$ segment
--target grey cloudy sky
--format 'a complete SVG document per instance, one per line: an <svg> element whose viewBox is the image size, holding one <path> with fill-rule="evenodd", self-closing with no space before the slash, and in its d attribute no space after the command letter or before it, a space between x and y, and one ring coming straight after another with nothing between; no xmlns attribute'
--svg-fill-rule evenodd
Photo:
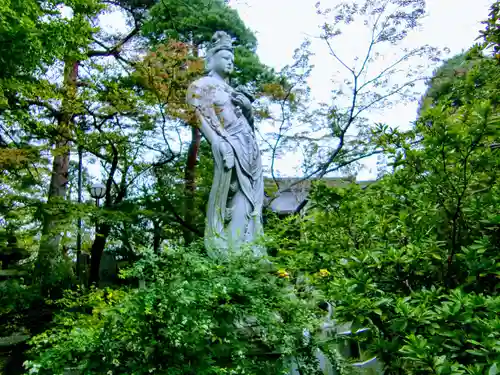
<svg viewBox="0 0 500 375"><path fill-rule="evenodd" d="M293 52L306 37L320 35L319 25L323 22L316 13L315 5L318 0L233 0L230 5L237 10L244 21L255 33L258 39L258 55L265 64L279 69L292 61ZM406 47L413 48L426 44L450 50L449 57L457 54L471 46L482 28L480 22L487 17L492 0L427 0L428 15L422 21L421 29L409 35L405 43ZM315 55L311 61L315 67L309 82L315 101L329 102L332 87L331 79L343 80L343 77L335 77L338 68L323 42L312 38L311 48ZM365 55L368 41L363 25L355 24L336 42L335 48L339 55L347 61L352 61L356 55ZM382 121L391 126L407 127L416 117L417 102L406 105L397 105L389 109L372 113L368 116L375 121ZM298 172L293 168L300 164L297 155L289 154L278 163L278 170L284 175L292 175ZM376 158L364 162L365 166L360 172L357 178L362 179L374 178L376 174ZM321 2L323 7L333 6L340 1L326 0ZM396 49L387 53L398 53Z"/></svg>

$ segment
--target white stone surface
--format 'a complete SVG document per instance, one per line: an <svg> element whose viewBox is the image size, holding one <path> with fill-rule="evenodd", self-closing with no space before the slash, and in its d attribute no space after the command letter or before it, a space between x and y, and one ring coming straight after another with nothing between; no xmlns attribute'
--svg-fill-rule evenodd
<svg viewBox="0 0 500 375"><path fill-rule="evenodd" d="M215 33L207 58L208 75L192 83L188 90L187 102L195 108L200 124L201 132L211 145L214 161L214 176L208 204L205 233L205 245L210 256L216 258L225 257L230 251L239 252L243 243L251 243L263 234L262 221L262 211L264 195L263 173L261 155L253 128L253 117L250 99L243 92L233 89L227 82L227 78L233 69L234 58L231 40L227 33L219 31ZM264 250L257 246L252 246L256 255L264 255Z"/></svg>

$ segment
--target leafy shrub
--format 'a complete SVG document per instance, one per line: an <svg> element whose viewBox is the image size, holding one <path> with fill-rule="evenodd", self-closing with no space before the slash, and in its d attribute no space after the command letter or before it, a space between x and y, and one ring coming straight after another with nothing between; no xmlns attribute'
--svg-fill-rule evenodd
<svg viewBox="0 0 500 375"><path fill-rule="evenodd" d="M43 304L43 300L40 296L38 288L31 286L25 285L19 280L14 279L8 280L0 281L0 320L2 323L1 328L2 336L6 336L23 328L29 322L29 312L36 309Z"/></svg>
<svg viewBox="0 0 500 375"><path fill-rule="evenodd" d="M496 374L500 358L500 299L498 295L500 274L500 115L499 106L500 69L495 60L483 57L470 66L464 74L453 79L447 89L436 94L423 109L414 129L407 133L394 132L393 137L379 140L381 147L393 150L393 171L364 190L355 185L342 189L317 185L311 195L313 206L305 219L293 218L269 231L271 246L278 249L278 254L292 279L301 276L309 277L335 305L335 318L342 322L353 322L354 329L361 326L371 328L373 339L371 349L385 364L387 374ZM289 234L300 227L299 237Z"/></svg>
<svg viewBox="0 0 500 375"><path fill-rule="evenodd" d="M59 303L66 311L57 317L55 327L33 339L32 361L26 362L31 373L48 374L62 374L65 368L79 368L83 374L278 374L287 367L286 360L293 355L313 363L312 348L304 346L303 329L313 330L318 324L315 306L295 297L288 281L276 275L275 271L248 255L237 257L225 263L216 263L195 251L180 248L167 250L162 256L150 253L124 274L128 277L138 277L146 280L146 287L136 290L93 290L87 293L70 291Z"/></svg>

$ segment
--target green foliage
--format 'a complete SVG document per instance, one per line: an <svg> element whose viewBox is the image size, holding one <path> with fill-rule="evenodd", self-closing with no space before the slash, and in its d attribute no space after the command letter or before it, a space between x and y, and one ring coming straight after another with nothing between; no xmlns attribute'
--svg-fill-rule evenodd
<svg viewBox="0 0 500 375"><path fill-rule="evenodd" d="M393 137L384 136L385 148L394 150L393 163L394 172L364 189L356 185L341 189L317 185L312 193L313 207L304 220L291 219L289 231L279 226L274 230L272 243L282 245L279 254L293 279L306 274L335 304L337 320L352 323L354 328L367 327L372 330L371 350L386 364L388 374L473 374L496 373L496 364L500 362L499 306L498 287L500 256L500 156L496 145L500 137L499 95L500 69L493 59L483 58L466 71L449 82L446 90L434 91L433 103L422 111L414 130L405 134L395 132ZM291 237L290 231L298 228L300 233Z"/></svg>
<svg viewBox="0 0 500 375"><path fill-rule="evenodd" d="M0 75L0 105L2 105L4 79L15 83L20 84L20 81L11 81L15 78L28 79L34 71L42 72L59 58L76 58L81 56L79 49L87 46L91 41L91 33L95 30L84 17L95 16L102 8L102 4L96 1L89 0L61 1L52 1L42 2L26 0L1 0L0 5L0 12L2 16L0 23L0 65L2 69ZM60 6L66 6L77 14L71 18L63 17L60 11Z"/></svg>
<svg viewBox="0 0 500 375"><path fill-rule="evenodd" d="M255 48L256 43L256 39L253 34L243 22L236 11L228 6L226 2L222 0L216 0L212 1L202 0L187 1L183 0L170 0L157 3L151 10L151 17L142 30L148 38L154 42L160 42L170 38L184 42L190 42L196 45L201 45L207 42L212 38L214 31L219 30L227 30L233 37L237 39L239 44L248 48Z"/></svg>
<svg viewBox="0 0 500 375"><path fill-rule="evenodd" d="M64 367L80 367L83 374L121 373L134 374L263 374L279 374L285 365L285 359L292 354L312 356L303 342L302 331L317 324L314 308L302 299L294 298L288 282L262 263L247 255L236 257L225 263L218 264L198 253L199 249L168 249L163 255L148 254L123 275L127 277L137 277L146 280L146 288L137 290L96 290L89 293L70 292L59 303L67 310L57 317L55 328L34 338L34 359L27 364L31 372L43 374L62 374Z"/></svg>
<svg viewBox="0 0 500 375"><path fill-rule="evenodd" d="M162 43L166 40L172 39L191 44L197 55L199 48L206 47L216 30L223 30L229 33L235 40L235 64L236 68L233 77L234 85L243 84L252 84L258 87L263 83L271 81L276 78L273 70L263 65L255 54L257 43L255 35L243 22L236 11L228 6L227 2L222 0L209 1L205 0L186 1L182 0L170 0L160 2L151 9L150 18L141 29L151 42L155 44Z"/></svg>
<svg viewBox="0 0 500 375"><path fill-rule="evenodd" d="M496 374L499 355L500 169L500 72L498 61L480 55L480 47L493 47L498 59L498 0L492 7L483 36L485 44L448 61L430 81L414 130L404 133L368 122L362 112L414 97L413 84L423 78L421 70L408 67L405 81L391 84L398 65L413 57L437 60L440 52L428 46L402 51L395 64L369 77L369 64L381 58L380 46L399 44L424 16L423 0L344 2L335 8L335 17L323 26L323 37L336 63L347 69L350 94L335 89L336 101L310 113L306 80L311 70L309 45L305 42L295 53L294 62L277 73L261 64L255 53L256 37L223 0L118 0L111 3L97 0L44 1L0 0L0 253L3 268L28 270L26 278L0 281L0 331L10 333L24 328L32 334L43 330L53 310L60 310L50 329L34 338L28 369L33 373L59 374L69 367L80 367L84 374L115 373L140 374L279 374L286 368L286 360L295 355L308 366L304 373L314 373L313 349L319 344L335 358L330 342L304 344L302 330L318 327L315 303L319 294L335 302L337 321L371 328L371 348L387 366L388 374ZM231 84L251 84L257 93L256 120L272 120L280 132L264 136L274 161L280 150L304 148L310 176L321 176L346 167L367 156L387 151L394 170L372 186L334 189L317 184L312 193L312 208L306 218L292 217L284 221L270 220L267 226L269 254L278 254L279 272L245 255L220 264L203 257L200 248L174 248L186 228L184 176L186 153L180 129L191 123L184 101L186 87L204 68L198 54L218 29L226 30L235 38L235 72ZM77 218L83 219L83 251L91 253L93 282L98 279L100 257L105 249L134 264L125 274L128 283L146 279L146 288L84 291L74 288L54 306L31 280L32 262L42 236L50 249L36 271L55 291L75 284L71 279ZM70 155L78 145L86 161L99 161L107 192L99 209L92 200L75 204L76 172ZM367 52L352 65L340 59L333 50L341 25L364 20L372 35ZM212 175L212 160L206 142L201 143L190 226L201 236ZM125 36L98 29L100 15L113 10L123 13L130 28ZM311 124L310 129L292 135L294 123ZM148 54L139 53L141 36L152 49ZM161 250L166 240L173 246L163 254ZM84 186L93 182L84 169ZM332 12L318 7L324 17ZM282 115L271 114L278 105ZM346 109L339 99L348 100Z"/></svg>
<svg viewBox="0 0 500 375"><path fill-rule="evenodd" d="M23 319L23 315L29 313L30 310L36 310L37 306L40 306L42 300L37 289L29 286L27 286L17 280L7 280L3 281L0 281L0 316L2 320L2 336L5 336L13 332L18 331L21 326L26 323Z"/></svg>
<svg viewBox="0 0 500 375"><path fill-rule="evenodd" d="M500 29L499 25L500 19L500 1L496 0L492 4L490 8L489 18L482 23L485 25L485 29L479 32L484 41L483 48L493 48L494 56L500 64Z"/></svg>

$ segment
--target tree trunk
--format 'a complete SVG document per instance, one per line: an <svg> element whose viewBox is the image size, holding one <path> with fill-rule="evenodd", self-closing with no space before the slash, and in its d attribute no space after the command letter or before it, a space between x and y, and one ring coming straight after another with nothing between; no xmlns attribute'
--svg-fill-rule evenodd
<svg viewBox="0 0 500 375"><path fill-rule="evenodd" d="M98 285L99 279L99 272L102 255L103 255L106 243L112 227L110 223L104 223L96 225L96 235L91 250L91 259L90 284L95 283ZM115 198L113 198L111 193L112 187L113 179L118 167L118 151L115 145L111 144L113 151L113 160L111 164L109 175L106 184L106 190L104 208L108 210L112 210L124 200L127 194L126 173L127 168L125 168L125 172L123 172L119 190Z"/></svg>
<svg viewBox="0 0 500 375"><path fill-rule="evenodd" d="M101 259L103 254L106 243L111 230L111 225L107 224L102 224L97 226L96 231L96 236L91 249L91 256L90 279L90 284L99 282L99 272Z"/></svg>
<svg viewBox="0 0 500 375"><path fill-rule="evenodd" d="M184 220L190 227L194 227L195 211L196 173L197 159L201 141L201 134L199 128L195 126L191 126L191 131L192 137L188 152L185 170L185 193L184 216ZM184 239L186 244L193 242L193 232L188 229L184 229Z"/></svg>
<svg viewBox="0 0 500 375"><path fill-rule="evenodd" d="M159 254L161 251L160 247L162 239L161 235L162 233L162 229L161 224L162 226L162 221L156 219L154 220L153 221L153 227L154 225L153 232L153 249L156 254Z"/></svg>
<svg viewBox="0 0 500 375"><path fill-rule="evenodd" d="M47 206L43 213L43 222L42 235L35 273L36 277L43 287L53 285L69 276L72 268L68 267L61 275L60 263L64 260L59 248L61 240L61 232L60 223L65 215L65 206L64 201L67 193L68 177L70 157L70 147L69 136L72 131L72 120L74 113L75 102L77 91L77 80L79 65L79 61L65 61L63 90L64 96L61 108L61 113L58 119L58 134L56 135L51 178L48 194Z"/></svg>
<svg viewBox="0 0 500 375"><path fill-rule="evenodd" d="M81 250L82 244L82 218L79 213L77 221L77 246L76 269L76 274L79 284L82 285L81 280L82 273L81 266L81 260L82 254ZM83 156L83 150L80 145L78 148L78 196L77 200L79 205L82 203L82 192L83 188L82 183L83 183L82 174L83 164L82 166Z"/></svg>

